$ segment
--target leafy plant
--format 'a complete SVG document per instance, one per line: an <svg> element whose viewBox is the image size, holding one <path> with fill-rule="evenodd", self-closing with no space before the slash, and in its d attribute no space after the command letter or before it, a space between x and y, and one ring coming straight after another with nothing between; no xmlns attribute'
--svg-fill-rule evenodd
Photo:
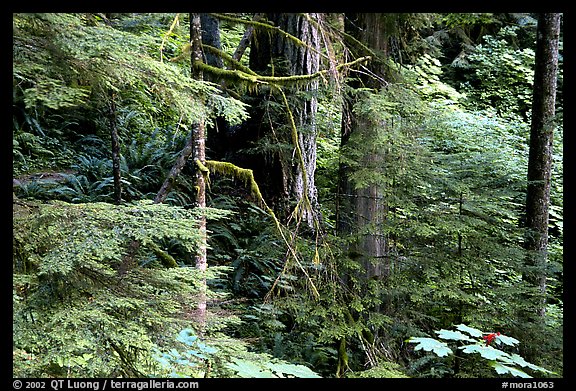
<svg viewBox="0 0 576 391"><path fill-rule="evenodd" d="M435 332L442 341L433 338L425 337L410 337L407 342L416 344L414 350L422 350L432 352L440 357L444 357L455 354L453 349L449 347L448 343L457 344L456 349L461 350L465 354L477 354L488 362L494 369L498 375L511 375L517 377L528 378L533 377L521 368L526 368L537 373L548 374L554 373L544 368L528 362L522 357L514 352L508 352L495 348L490 344L501 345L504 347L517 347L519 343L518 339L504 335L499 332L495 333L485 333L475 328L470 327L464 324L460 324L456 326L456 330L450 330L442 329Z"/></svg>
<svg viewBox="0 0 576 391"><path fill-rule="evenodd" d="M157 352L155 357L162 365L165 370L169 370L168 377L211 377L225 374L229 377L254 378L317 378L321 377L305 366L290 363L273 357L267 354L248 351L246 345L239 340L231 340L220 337L213 338L213 342L209 345L205 344L191 329L184 329L179 333L177 340L186 346L187 350L171 349L168 353ZM235 345L234 349L229 347Z"/></svg>

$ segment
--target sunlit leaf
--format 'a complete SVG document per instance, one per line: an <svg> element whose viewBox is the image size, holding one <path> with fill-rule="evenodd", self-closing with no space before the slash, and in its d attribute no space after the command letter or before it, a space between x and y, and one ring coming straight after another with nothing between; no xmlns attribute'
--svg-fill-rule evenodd
<svg viewBox="0 0 576 391"><path fill-rule="evenodd" d="M460 347L459 349L462 349L464 353L478 353L484 358L491 360L497 360L503 358L510 357L507 353L489 346L485 346L478 344L470 345Z"/></svg>
<svg viewBox="0 0 576 391"><path fill-rule="evenodd" d="M453 340L473 341L473 339L472 339L466 335L458 331L454 331L442 329L440 331L436 331L436 332L440 338L444 339Z"/></svg>
<svg viewBox="0 0 576 391"><path fill-rule="evenodd" d="M495 362L491 363L491 364L495 369L498 374L504 375L508 373L509 373L514 376L519 377L525 378L529 378L533 377L520 370L512 367L507 366L495 361Z"/></svg>
<svg viewBox="0 0 576 391"><path fill-rule="evenodd" d="M465 325L463 324L461 324L455 327L459 330L467 333L474 337L481 337L483 333L479 330Z"/></svg>
<svg viewBox="0 0 576 391"><path fill-rule="evenodd" d="M420 350L422 349L426 351L430 351L434 352L437 356L443 357L453 353L446 343L436 340L432 338L422 337L413 337L408 340L408 342L413 343L417 343L415 350Z"/></svg>
<svg viewBox="0 0 576 391"><path fill-rule="evenodd" d="M262 366L250 361L240 359L236 359L234 363L230 363L226 364L227 367L237 372L238 376L245 378L273 378L277 377L274 373L269 370L262 367Z"/></svg>
<svg viewBox="0 0 576 391"><path fill-rule="evenodd" d="M516 338L506 336L501 334L496 336L496 341L498 341L503 343L506 345L510 346L514 346L519 344L519 340L515 339Z"/></svg>

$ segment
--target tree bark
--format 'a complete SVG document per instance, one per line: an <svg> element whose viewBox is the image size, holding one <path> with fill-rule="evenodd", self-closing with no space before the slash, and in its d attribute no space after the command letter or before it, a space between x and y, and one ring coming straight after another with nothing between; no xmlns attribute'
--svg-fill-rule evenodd
<svg viewBox="0 0 576 391"><path fill-rule="evenodd" d="M246 28L245 32L236 49L232 56L236 61L240 61L240 60L248 47L253 33L254 27L250 25ZM260 13L254 16L252 20L255 21L259 21L264 15Z"/></svg>
<svg viewBox="0 0 576 391"><path fill-rule="evenodd" d="M219 20L216 18L208 14L200 14L200 19L202 35L202 43L221 50L220 27ZM224 68L224 63L221 57L205 50L204 55L206 64L220 68Z"/></svg>
<svg viewBox="0 0 576 391"><path fill-rule="evenodd" d="M387 241L382 229L386 219L387 206L382 185L376 181L360 185L351 181L352 169L346 164L340 163L337 220L339 233L343 235L350 234L356 235L356 241L348 250L351 257L362 263L365 279L384 278L389 275L390 265L386 258L387 250ZM357 95L347 95L344 102L341 133L341 147L360 148L364 153L359 162L361 166L374 169L375 175L380 174L384 153L382 149L370 148L371 140L378 138L378 132L385 131L385 125L372 124L369 119L356 116L353 109L358 100ZM345 31L368 48L386 54L388 49L382 14L346 14ZM353 89L367 87L377 91L385 85L386 72L377 59L373 60L366 70L348 84ZM366 54L362 48L351 47L351 52L356 58Z"/></svg>
<svg viewBox="0 0 576 391"><path fill-rule="evenodd" d="M305 86L299 94L299 98L290 101L290 108L297 131L297 139L291 138L288 134L281 141L297 143L289 156L283 156L272 162L265 160L265 165L254 167L257 175L264 169L274 172L276 184L268 188L274 193L267 196L275 202L277 210L287 206L291 200L308 200L300 204L298 219L302 219L312 231L316 230L320 217L315 181L316 159L316 139L317 135L316 122L318 81L315 80ZM308 19L320 21L322 14L310 14L306 15L282 13L267 15L268 20L284 31L298 38L304 45L300 45L282 35L276 33L270 38L271 31L257 28L253 32L250 56L250 68L261 74L267 74L272 66L275 76L309 75L317 72L320 67L320 38L316 25ZM276 130L268 128L260 128L262 136L269 135ZM288 210L279 210L279 215L285 215ZM292 99L298 94L291 94ZM300 157L297 148L301 153Z"/></svg>
<svg viewBox="0 0 576 391"><path fill-rule="evenodd" d="M541 316L545 314L546 275L549 211L553 139L557 81L559 36L560 30L560 14L554 13L543 13L538 18L533 95L528 168L528 179L526 203L526 223L527 233L525 241L525 247L529 252L527 263L531 270L525 275L526 279L539 288L542 295L537 311Z"/></svg>
<svg viewBox="0 0 576 391"><path fill-rule="evenodd" d="M198 125L195 125L185 146L181 152L160 189L156 195L154 199L154 203L163 203L166 199L170 192L176 179L182 170L189 158L192 154L194 147L194 134Z"/></svg>
<svg viewBox="0 0 576 391"><path fill-rule="evenodd" d="M195 264L196 268L201 272L201 283L198 302L198 311L199 335L203 337L206 327L207 305L207 283L206 279L207 261L207 243L206 216L202 212L199 222L199 229L201 237ZM199 14L192 14L190 18L190 30L192 54L192 74L195 79L199 80L203 80L203 74L199 68L194 67L194 62L203 62L202 51L202 33L201 18ZM205 151L205 124L203 119L200 119L198 126L194 128L193 134L194 144L194 160L204 164L206 160ZM197 191L196 202L198 208L206 208L206 184L205 173L196 166L195 176Z"/></svg>

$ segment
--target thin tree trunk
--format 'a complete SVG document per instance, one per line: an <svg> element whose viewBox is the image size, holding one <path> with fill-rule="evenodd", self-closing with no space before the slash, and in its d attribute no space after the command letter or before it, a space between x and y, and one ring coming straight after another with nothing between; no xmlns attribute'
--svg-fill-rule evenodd
<svg viewBox="0 0 576 391"><path fill-rule="evenodd" d="M198 312L199 332L200 336L204 335L206 327L207 303L207 283L206 279L207 263L207 244L206 215L202 213L199 220L199 229L201 237L198 252L196 256L196 267L201 273L201 283L198 301ZM200 14L191 14L190 21L190 31L192 52L193 76L196 80L203 80L203 74L199 68L194 67L194 63L203 61L202 52L202 30ZM195 127L193 132L194 146L194 162L199 161L203 166L206 160L205 151L205 124L202 118L197 127ZM198 208L206 208L206 180L203 171L196 167L195 175L197 191L196 202Z"/></svg>
<svg viewBox="0 0 576 391"><path fill-rule="evenodd" d="M111 135L111 143L112 163L113 169L114 191L114 202L119 205L122 201L121 171L120 166L120 145L117 125L117 121L115 101L115 94L110 93L109 116Z"/></svg>
<svg viewBox="0 0 576 391"><path fill-rule="evenodd" d="M181 152L160 189L156 195L154 199L154 203L163 203L166 199L170 192L173 186L174 182L182 170L189 158L192 154L194 149L194 134L198 125L195 125L185 146Z"/></svg>
<svg viewBox="0 0 576 391"><path fill-rule="evenodd" d="M535 271L527 273L526 277L528 281L539 287L542 296L537 309L539 315L545 315L546 276L549 212L551 171L555 108L558 61L558 52L560 25L560 14L554 13L545 13L540 15L538 20L532 110L528 172L528 180L526 204L526 224L527 232L525 246L529 252L527 264Z"/></svg>
<svg viewBox="0 0 576 391"><path fill-rule="evenodd" d="M154 200L155 203L161 203L165 200L171 189L174 181L181 172L188 159L192 156L195 162L205 163L206 158L205 153L205 120L201 118L196 126L194 126L186 145L179 156ZM198 333L201 337L205 333L206 324L207 292L206 272L207 268L207 242L206 219L205 215L201 214L199 221L199 229L201 237L199 246L195 261L195 266L201 273L201 280L197 308ZM192 58L192 77L196 80L203 80L203 75L200 69L194 64L203 61L202 52L202 40L201 19L200 14L190 14L190 21L191 52ZM205 178L203 173L196 164L195 180L196 186L196 206L203 209L206 205L206 185Z"/></svg>
<svg viewBox="0 0 576 391"><path fill-rule="evenodd" d="M232 56L236 61L240 61L240 60L248 47L254 30L253 26L249 25L246 29L244 34ZM255 21L259 21L265 15L260 13L254 16L252 20Z"/></svg>

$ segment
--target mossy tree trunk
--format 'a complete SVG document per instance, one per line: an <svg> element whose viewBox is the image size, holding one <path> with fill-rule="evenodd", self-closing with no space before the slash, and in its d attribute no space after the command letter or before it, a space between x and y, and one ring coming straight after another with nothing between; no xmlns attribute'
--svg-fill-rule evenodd
<svg viewBox="0 0 576 391"><path fill-rule="evenodd" d="M259 164L253 166L257 181L264 184L263 189L266 198L271 200L278 214L284 217L289 213L295 202L307 200L299 205L300 214L296 218L302 218L310 229L315 230L319 217L316 185L314 180L316 167L316 124L318 80L314 79L303 88L290 90L289 100L290 108L298 133L296 141L292 137L286 112L270 118L271 112L264 109L268 100L282 104L282 100L271 94L262 94L254 98L256 110L253 114L256 142L271 140L287 147L272 146L273 153L266 156L261 156ZM321 18L322 14L299 14L279 13L266 15L267 20L277 27L300 40L299 44L283 35L260 27L254 29L251 42L250 59L250 68L259 74L277 76L310 75L318 72L320 65L320 39L316 24ZM297 156L295 142L298 143L302 159Z"/></svg>
<svg viewBox="0 0 576 391"><path fill-rule="evenodd" d="M529 251L527 263L531 270L525 275L526 280L539 288L542 295L536 311L539 315L545 315L546 273L549 213L552 154L553 139L558 65L558 56L560 25L560 14L550 13L545 13L540 15L538 20L532 110L528 170L528 180L526 204L526 223L527 233L524 247Z"/></svg>
<svg viewBox="0 0 576 391"><path fill-rule="evenodd" d="M344 96L341 131L341 160L339 174L337 209L337 227L340 236L351 239L344 241L350 245L343 251L361 266L356 276L343 275L343 280L350 284L355 280L359 285L349 287L363 295L368 290L371 280L385 279L390 274L390 263L387 257L388 242L384 229L388 208L383 185L385 150L377 140L382 136L381 132L386 132L386 124L376 123L371 118L358 114L355 108L364 95L356 91L368 88L372 93L376 93L384 87L389 79L385 66L381 59L388 55L386 20L385 14L345 13L344 31L351 39L347 46L353 59L368 55L373 59L358 72L349 76ZM354 172L358 168L374 173L360 183L354 179ZM372 350L373 340L365 346L367 363L373 366L375 354ZM339 346L339 361L345 360L346 346ZM377 306L368 310L380 311Z"/></svg>
<svg viewBox="0 0 576 391"><path fill-rule="evenodd" d="M199 333L203 336L206 326L207 298L206 294L207 290L207 283L205 275L207 268L207 242L206 219L205 215L201 214L199 225L199 229L202 237L196 258L195 266L202 272L203 280L201 283L200 293L198 301L198 311ZM190 29L192 56L192 65L196 62L203 62L202 51L201 19L200 14L192 14L190 18ZM205 147L205 122L201 119L197 127L194 128L193 135L194 145L193 154L194 161L198 161L204 164L206 160ZM206 175L201 169L196 169L195 176L197 192L196 199L197 208L206 208ZM195 79L200 80L204 78L201 70L193 66L193 70L192 74Z"/></svg>

